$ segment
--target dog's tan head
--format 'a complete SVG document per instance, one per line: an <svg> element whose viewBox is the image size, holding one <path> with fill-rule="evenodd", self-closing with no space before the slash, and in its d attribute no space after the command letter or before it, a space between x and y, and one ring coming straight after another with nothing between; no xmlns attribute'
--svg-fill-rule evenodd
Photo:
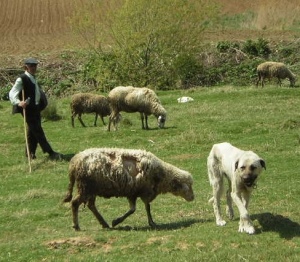
<svg viewBox="0 0 300 262"><path fill-rule="evenodd" d="M247 187L253 187L255 184L255 182L262 171L264 169L266 169L266 165L264 160L262 159L257 155L251 151L246 151L245 153L241 155L239 159L235 162L235 172L237 172L238 173L242 183Z"/></svg>

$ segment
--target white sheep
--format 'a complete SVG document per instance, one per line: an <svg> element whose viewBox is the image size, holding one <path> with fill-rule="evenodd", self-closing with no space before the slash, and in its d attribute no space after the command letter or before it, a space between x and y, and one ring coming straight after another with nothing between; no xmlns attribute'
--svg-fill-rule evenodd
<svg viewBox="0 0 300 262"><path fill-rule="evenodd" d="M166 111L162 105L159 99L153 90L145 87L141 88L129 86L119 86L112 89L108 95L108 98L111 109L111 114L109 118L108 131L110 131L111 122L116 122L120 111L122 111L130 113L135 112L139 112L141 117L142 125L142 129L149 129L148 124L148 116L152 114L157 118L159 128L163 128L166 120ZM143 123L145 118L145 124Z"/></svg>
<svg viewBox="0 0 300 262"><path fill-rule="evenodd" d="M290 82L290 85L293 86L295 85L296 78L294 74L288 69L284 63L274 62L266 62L259 64L257 68L258 79L256 85L257 87L260 81L261 81L262 88L264 86L264 82L265 78L268 78L269 80L274 77L278 79L278 83L281 87L281 79L285 79L288 78Z"/></svg>
<svg viewBox="0 0 300 262"><path fill-rule="evenodd" d="M128 216L134 213L136 209L136 201L139 196L144 203L148 219L148 224L152 227L156 226L152 218L150 210L150 202L154 200L158 194L171 193L177 196L182 196L186 201L191 201L195 198L192 187L193 179L191 174L161 160L151 153L143 150L108 148L92 148L83 151L75 155L71 160L69 166L69 180L68 192L63 202L71 202L73 217L73 226L76 230L80 230L78 219L78 208L82 203L86 204L95 216L103 228L109 228L109 226L97 209L95 205L96 196L107 198L114 197L127 197L130 208L125 214L112 221L112 226L114 227L125 220ZM72 193L75 182L77 183L78 195L72 201Z"/></svg>
<svg viewBox="0 0 300 262"><path fill-rule="evenodd" d="M78 114L78 118L82 126L85 127L85 125L82 120L81 115L84 113L95 113L94 127L95 126L96 126L98 115L100 116L104 126L105 125L104 118L104 117L110 115L111 112L108 101L106 97L102 95L93 94L89 93L79 93L74 95L73 94L70 105L71 109L71 115L72 113L71 120L72 125L74 128L74 119Z"/></svg>

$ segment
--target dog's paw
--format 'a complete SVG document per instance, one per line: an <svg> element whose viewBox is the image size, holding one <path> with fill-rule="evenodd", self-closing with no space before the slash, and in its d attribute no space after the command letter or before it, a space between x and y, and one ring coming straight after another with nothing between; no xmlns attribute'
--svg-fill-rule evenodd
<svg viewBox="0 0 300 262"><path fill-rule="evenodd" d="M255 229L251 222L247 221L240 221L239 228L239 232L245 232L249 234L253 234L255 233Z"/></svg>
<svg viewBox="0 0 300 262"><path fill-rule="evenodd" d="M249 234L255 234L255 230L253 226L246 227L244 226L240 226L239 228L239 232L245 232Z"/></svg>
<svg viewBox="0 0 300 262"><path fill-rule="evenodd" d="M226 221L222 220L216 220L216 224L219 226L225 226L226 225Z"/></svg>

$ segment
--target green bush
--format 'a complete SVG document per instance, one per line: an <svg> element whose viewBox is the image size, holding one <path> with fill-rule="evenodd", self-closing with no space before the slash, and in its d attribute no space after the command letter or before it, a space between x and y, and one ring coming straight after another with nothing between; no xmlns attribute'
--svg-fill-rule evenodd
<svg viewBox="0 0 300 262"><path fill-rule="evenodd" d="M243 46L242 50L246 53L253 56L262 56L266 58L271 54L271 51L268 45L269 44L267 40L260 38L256 41L251 40L247 40Z"/></svg>
<svg viewBox="0 0 300 262"><path fill-rule="evenodd" d="M6 86L0 88L0 100L3 100L8 101L9 99L8 94L11 88L11 87L10 85L6 85Z"/></svg>
<svg viewBox="0 0 300 262"><path fill-rule="evenodd" d="M199 80L198 76L201 71L203 71L203 67L195 57L187 54L181 54L175 59L173 64L174 68L174 70L179 79L180 79L181 85L184 88L188 88L197 85Z"/></svg>
<svg viewBox="0 0 300 262"><path fill-rule="evenodd" d="M56 103L53 99L49 99L48 104L48 105L41 113L43 119L47 120L56 121L61 119L61 115L60 117L57 112L57 107Z"/></svg>
<svg viewBox="0 0 300 262"><path fill-rule="evenodd" d="M173 88L176 82L180 80L188 87L192 81L196 72L195 63L187 68L186 63L180 76L173 74L178 71L176 68L177 58L189 54L190 59L201 50L201 37L204 30L212 24L218 14L218 7L208 0L195 0L191 1L171 0L162 1L134 0L132 1L112 1L109 7L101 1L92 3L73 18L74 27L85 36L86 43L92 43L91 39L95 39L97 44L92 46L90 56L84 68L84 75L86 80L109 89L117 84L141 86L153 86L161 90ZM89 19L91 13L95 14L94 19ZM105 41L110 41L109 50ZM95 29L92 33L89 28Z"/></svg>
<svg viewBox="0 0 300 262"><path fill-rule="evenodd" d="M227 52L231 52L233 48L235 48L239 49L240 47L239 43L235 42L225 41L221 41L217 43L216 48L218 52L222 53Z"/></svg>
<svg viewBox="0 0 300 262"><path fill-rule="evenodd" d="M88 58L86 62L83 67L82 75L84 80L86 84L94 86L97 89L104 92L114 87L121 83L118 80L118 70L119 72L118 66L117 59L116 55L112 52L96 52L98 53L89 52Z"/></svg>

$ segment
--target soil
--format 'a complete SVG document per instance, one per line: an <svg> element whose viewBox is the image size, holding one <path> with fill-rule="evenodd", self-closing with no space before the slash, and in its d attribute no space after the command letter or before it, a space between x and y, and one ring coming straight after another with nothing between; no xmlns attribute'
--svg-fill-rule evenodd
<svg viewBox="0 0 300 262"><path fill-rule="evenodd" d="M0 3L0 37L1 35L0 47L1 51L0 56L0 60L10 63L17 62L25 56L34 56L41 53L53 52L80 47L81 45L79 37L72 31L68 19L72 14L85 0L79 1L69 0L2 0Z"/></svg>
<svg viewBox="0 0 300 262"><path fill-rule="evenodd" d="M29 56L39 56L42 54L61 52L63 50L70 50L85 47L84 41L76 34L71 29L69 19L73 12L81 8L88 0L0 0L0 37L1 35L0 47L1 51L0 56L1 68L6 68L13 65L20 64L24 57ZM276 41L291 39L295 37L292 32L281 30L277 31L261 30L220 30L206 32L203 39L209 41L255 39L262 37ZM224 14L232 13L233 14L244 12L246 10L255 8L259 2L258 0L249 1L245 1L241 4L240 0L217 0L223 4L222 10Z"/></svg>

